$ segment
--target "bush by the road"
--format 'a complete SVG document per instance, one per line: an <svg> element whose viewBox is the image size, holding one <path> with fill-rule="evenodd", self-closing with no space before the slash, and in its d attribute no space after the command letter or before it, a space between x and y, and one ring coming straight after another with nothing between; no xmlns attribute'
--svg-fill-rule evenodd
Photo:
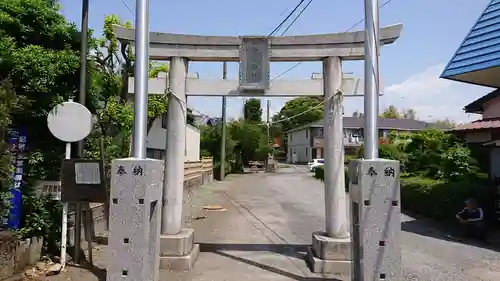
<svg viewBox="0 0 500 281"><path fill-rule="evenodd" d="M402 208L410 213L426 217L431 218L437 221L444 221L453 219L455 215L463 206L464 199L473 198L477 199L480 205L484 210L487 216L492 214L493 199L492 192L485 183L485 176L481 175L474 179L461 181L454 181L436 180L419 176L412 177L408 177L407 174L402 174L400 181ZM324 181L324 167L320 166L315 169L314 178ZM345 173L346 191L349 191L349 184L348 169L345 167Z"/></svg>
<svg viewBox="0 0 500 281"><path fill-rule="evenodd" d="M444 221L454 219L455 214L463 207L464 200L468 198L475 198L486 213L487 216L491 215L493 206L492 201L491 191L484 183L484 179L478 177L474 180L460 181L454 181L436 180L423 177L418 176L414 177L402 177L400 182L401 184L401 205L403 210L439 221Z"/></svg>
<svg viewBox="0 0 500 281"><path fill-rule="evenodd" d="M314 177L319 180L324 181L324 168L323 166L319 166L314 169Z"/></svg>
<svg viewBox="0 0 500 281"><path fill-rule="evenodd" d="M320 167L316 167L314 171L314 178L324 181L324 167L322 166L318 166ZM345 178L345 187L347 193L349 190L349 183L348 172L348 168L346 167L344 168Z"/></svg>

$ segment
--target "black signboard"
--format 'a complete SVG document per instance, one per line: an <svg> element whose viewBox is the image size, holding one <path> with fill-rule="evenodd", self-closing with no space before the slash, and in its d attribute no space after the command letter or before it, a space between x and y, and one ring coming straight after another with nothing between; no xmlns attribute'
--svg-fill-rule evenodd
<svg viewBox="0 0 500 281"><path fill-rule="evenodd" d="M77 159L67 159L63 161L61 172L61 200L64 202L83 202L104 203L106 200L105 179L102 165L99 160Z"/></svg>

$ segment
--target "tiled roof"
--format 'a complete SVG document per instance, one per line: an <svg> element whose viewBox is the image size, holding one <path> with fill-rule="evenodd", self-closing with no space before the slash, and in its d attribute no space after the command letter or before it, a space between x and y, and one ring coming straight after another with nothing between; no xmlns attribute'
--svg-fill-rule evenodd
<svg viewBox="0 0 500 281"><path fill-rule="evenodd" d="M500 120L498 119L480 119L482 120L477 120L470 123L464 124L462 124L453 129L453 131L463 131L474 130L487 129L491 129L500 128Z"/></svg>
<svg viewBox="0 0 500 281"><path fill-rule="evenodd" d="M483 111L483 105L500 96L500 90L496 90L491 92L486 95L481 97L469 104L464 107L465 112L468 113L476 113L481 114Z"/></svg>
<svg viewBox="0 0 500 281"><path fill-rule="evenodd" d="M472 81L460 75L464 74L500 66L500 0L491 0L477 21L469 32L460 46L442 73L440 77L464 82L480 84L491 87L493 86Z"/></svg>
<svg viewBox="0 0 500 281"><path fill-rule="evenodd" d="M378 129L386 129L415 131L433 128L440 129L446 129L440 125L417 120L409 119L382 118L381 118L378 118ZM359 129L364 128L364 117L343 117L344 128L349 129ZM323 119L291 130L289 131L294 131L309 127L323 127L324 121Z"/></svg>

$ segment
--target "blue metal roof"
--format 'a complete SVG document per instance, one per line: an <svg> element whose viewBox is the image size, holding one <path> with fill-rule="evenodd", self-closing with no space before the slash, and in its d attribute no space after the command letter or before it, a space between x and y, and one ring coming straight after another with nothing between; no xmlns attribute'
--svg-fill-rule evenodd
<svg viewBox="0 0 500 281"><path fill-rule="evenodd" d="M466 37L440 76L442 78L452 78L453 76L471 72L500 66L500 0L492 0L483 12Z"/></svg>

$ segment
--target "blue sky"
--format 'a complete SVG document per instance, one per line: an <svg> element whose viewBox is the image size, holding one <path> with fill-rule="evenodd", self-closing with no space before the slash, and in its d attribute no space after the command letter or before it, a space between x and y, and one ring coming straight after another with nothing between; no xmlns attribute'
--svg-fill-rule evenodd
<svg viewBox="0 0 500 281"><path fill-rule="evenodd" d="M380 63L381 77L385 88L384 95L380 100L381 109L392 104L400 108L414 108L421 119L451 118L457 121L467 121L478 117L464 114L462 110L463 106L488 92L491 89L438 79L438 76L459 45L490 0L393 0L380 11L380 26L384 26L399 23L404 25L401 38L392 45L383 47ZM245 1L213 0L209 1L195 0L150 0L151 21L150 25L151 31L211 35L268 35L300 0L259 0ZM344 32L364 16L363 0L314 0L307 10L285 35L291 35ZM104 16L111 14L119 15L121 19L134 21L134 17L121 0L90 0L90 28L101 34ZM189 106L211 116L220 116L220 98L194 97L189 99ZM189 72L199 72L201 77L221 77L221 63L191 63ZM61 0L62 12L68 19L80 26L81 8L81 1ZM312 72L321 72L320 63L305 63L288 73L282 78L309 78ZM233 118L241 115L242 101L234 98L228 101L228 115ZM363 110L362 98L345 98L346 115L355 110ZM363 74L363 62L344 62L343 70L359 76ZM272 63L272 76L281 73L292 65L289 63ZM287 99L271 98L271 107L273 112L278 111ZM229 64L229 78L237 78L237 64ZM123 0L134 11L136 0ZM361 23L353 30L362 30L365 24Z"/></svg>

